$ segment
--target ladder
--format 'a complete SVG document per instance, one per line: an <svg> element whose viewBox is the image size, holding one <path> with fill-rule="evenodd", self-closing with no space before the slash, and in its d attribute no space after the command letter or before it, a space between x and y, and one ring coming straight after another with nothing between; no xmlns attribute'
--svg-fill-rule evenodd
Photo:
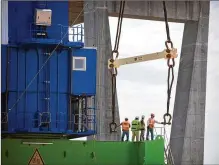
<svg viewBox="0 0 219 165"><path fill-rule="evenodd" d="M40 117L40 126L47 127L49 130L49 128L51 121L50 104L50 63L48 60L47 66L46 64L45 71L43 76L44 80L43 82L44 84L45 94L43 98L45 104L44 104L45 106L45 110L44 108L42 112L41 110ZM50 56L50 52L47 50L46 49L43 53L44 58L45 60Z"/></svg>

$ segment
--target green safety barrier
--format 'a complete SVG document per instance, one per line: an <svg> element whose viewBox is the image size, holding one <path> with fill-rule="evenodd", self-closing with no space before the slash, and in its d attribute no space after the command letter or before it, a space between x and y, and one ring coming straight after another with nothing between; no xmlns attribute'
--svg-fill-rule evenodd
<svg viewBox="0 0 219 165"><path fill-rule="evenodd" d="M114 142L92 141L82 141L60 140L52 140L20 139L2 139L2 150L1 154L2 158L2 165L164 165L164 140L161 136L157 136L154 141L136 142Z"/></svg>

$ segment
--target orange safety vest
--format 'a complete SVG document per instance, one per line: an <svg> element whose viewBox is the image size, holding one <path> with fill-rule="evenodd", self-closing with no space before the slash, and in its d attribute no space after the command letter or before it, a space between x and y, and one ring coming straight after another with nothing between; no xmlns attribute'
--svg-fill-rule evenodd
<svg viewBox="0 0 219 165"><path fill-rule="evenodd" d="M151 118L149 120L149 128L154 128L155 122L155 120Z"/></svg>
<svg viewBox="0 0 219 165"><path fill-rule="evenodd" d="M130 123L128 121L124 121L123 123L122 121L122 130L124 131L128 131L130 127Z"/></svg>

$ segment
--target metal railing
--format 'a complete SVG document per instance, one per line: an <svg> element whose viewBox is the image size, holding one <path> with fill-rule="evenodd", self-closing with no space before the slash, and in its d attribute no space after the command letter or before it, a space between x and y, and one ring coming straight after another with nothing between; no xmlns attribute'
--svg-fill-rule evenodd
<svg viewBox="0 0 219 165"><path fill-rule="evenodd" d="M45 125L46 124L50 124L51 122L51 113L49 112L41 112L43 113L39 113L39 117L40 115L39 120L39 126Z"/></svg>
<svg viewBox="0 0 219 165"><path fill-rule="evenodd" d="M73 128L78 128L73 130L76 130L74 131L80 132L84 132L88 130L94 130L95 128L95 115L93 114L94 115L76 114L74 115L73 116L74 122L70 122L75 125L74 126Z"/></svg>
<svg viewBox="0 0 219 165"><path fill-rule="evenodd" d="M8 123L8 113L6 112L1 112L1 123L3 124Z"/></svg>
<svg viewBox="0 0 219 165"><path fill-rule="evenodd" d="M73 132L77 132L95 131L95 124L96 126L95 117L95 113L90 111L94 111L92 108L86 115L84 114L82 115L76 114L72 116L72 121L68 121L68 116L66 113L60 112L56 113L48 112L34 112L36 113L30 112L20 112L16 113L16 117L15 118L15 114L11 114L14 119L13 121L9 119L8 118L8 113L2 112L2 118L1 123L4 124L8 124L10 121L10 125L14 128L9 128L10 130L2 130L8 132L9 131L9 132L14 129L18 130L20 129L21 130L26 129L31 132L36 130L44 127L49 128L51 128L50 131L54 129L62 130L67 128L66 127L68 122L75 126L71 128ZM80 131L79 130L75 125L80 125ZM75 118L77 117L81 118L80 122Z"/></svg>
<svg viewBox="0 0 219 165"><path fill-rule="evenodd" d="M70 27L69 28L69 41L72 42L84 42L84 26L81 24L77 25L74 26Z"/></svg>
<svg viewBox="0 0 219 165"><path fill-rule="evenodd" d="M82 24L76 25L71 27L60 25L62 24L52 25L48 27L38 26L37 26L33 23L31 23L30 26L30 38L35 40L39 39L42 40L47 39L52 39L59 40L57 41L62 43L67 42L84 42L84 28Z"/></svg>
<svg viewBox="0 0 219 165"><path fill-rule="evenodd" d="M165 163L168 165L174 165L174 160L171 150L170 146L170 142L166 132L166 128L164 127L156 127L155 130L155 134L158 135L159 135L163 136L165 144L164 152L165 156L164 154L165 158ZM157 133L157 130L160 130L160 133Z"/></svg>

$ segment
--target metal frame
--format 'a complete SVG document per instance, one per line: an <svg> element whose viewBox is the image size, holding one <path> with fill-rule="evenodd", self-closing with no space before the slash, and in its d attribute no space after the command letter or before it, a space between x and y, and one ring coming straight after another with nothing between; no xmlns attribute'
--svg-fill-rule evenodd
<svg viewBox="0 0 219 165"><path fill-rule="evenodd" d="M73 56L72 59L72 64L73 62L72 69L72 70L79 71L86 71L86 57L77 57ZM82 68L76 68L75 65L76 60L83 60L83 63L84 67Z"/></svg>

